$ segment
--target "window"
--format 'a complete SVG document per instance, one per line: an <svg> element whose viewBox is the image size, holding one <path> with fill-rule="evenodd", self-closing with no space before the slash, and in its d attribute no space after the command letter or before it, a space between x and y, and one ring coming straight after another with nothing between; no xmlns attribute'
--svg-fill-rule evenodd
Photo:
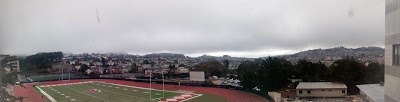
<svg viewBox="0 0 400 102"><path fill-rule="evenodd" d="M345 90L342 90L342 93L345 93Z"/></svg>
<svg viewBox="0 0 400 102"><path fill-rule="evenodd" d="M302 91L300 89L299 94L302 94Z"/></svg>
<svg viewBox="0 0 400 102"><path fill-rule="evenodd" d="M333 90L328 90L331 91Z"/></svg>
<svg viewBox="0 0 400 102"><path fill-rule="evenodd" d="M321 90L324 91L326 90Z"/></svg>
<svg viewBox="0 0 400 102"><path fill-rule="evenodd" d="M398 66L400 66L400 44L396 44L398 45L393 45L393 65Z"/></svg>
<svg viewBox="0 0 400 102"><path fill-rule="evenodd" d="M309 94L311 94L311 91L309 90L306 92Z"/></svg>

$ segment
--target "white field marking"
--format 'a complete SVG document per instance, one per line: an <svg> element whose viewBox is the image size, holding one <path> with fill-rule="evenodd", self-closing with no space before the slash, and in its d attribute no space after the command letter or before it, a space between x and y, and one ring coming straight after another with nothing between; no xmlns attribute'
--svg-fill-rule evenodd
<svg viewBox="0 0 400 102"><path fill-rule="evenodd" d="M176 96L172 98L179 99L185 99L185 97L180 96Z"/></svg>
<svg viewBox="0 0 400 102"><path fill-rule="evenodd" d="M181 102L187 101L191 99L192 99L202 96L204 94L196 94L196 96L188 98L184 100L180 101Z"/></svg>
<svg viewBox="0 0 400 102"><path fill-rule="evenodd" d="M140 87L125 85L110 83L109 83L97 81L95 82L106 84L108 84L120 86L128 87L141 89L154 90L159 91L163 91L165 90L153 89ZM166 90L164 91L166 92L179 93L181 94L185 92L170 91Z"/></svg>
<svg viewBox="0 0 400 102"><path fill-rule="evenodd" d="M66 94L61 94L63 96Z"/></svg>
<svg viewBox="0 0 400 102"><path fill-rule="evenodd" d="M151 90L162 91L164 90L153 89L140 87L125 85L110 83L109 83L98 81L93 81L96 82L106 84L108 84L120 86L128 87L142 89ZM186 93L187 95L187 92L183 92L169 91L165 90L165 92L169 92L173 93L184 94ZM201 94L196 94L197 96L196 97L200 97L198 96L203 94ZM189 98L191 99L196 98L194 97ZM190 94L195 94L193 93L192 93Z"/></svg>
<svg viewBox="0 0 400 102"><path fill-rule="evenodd" d="M70 98L70 96L65 96L66 98Z"/></svg>
<svg viewBox="0 0 400 102"><path fill-rule="evenodd" d="M76 92L84 94L90 96L94 97L98 99L100 99L104 101L108 102L108 100L103 99L99 97L94 96L86 93L81 92L71 88L65 87L66 88L67 88Z"/></svg>
<svg viewBox="0 0 400 102"><path fill-rule="evenodd" d="M42 93L52 102L58 102L56 100L44 91L40 88L36 86L40 91Z"/></svg>
<svg viewBox="0 0 400 102"><path fill-rule="evenodd" d="M126 96L131 97L131 95L128 95L114 92L105 90L101 90L103 91L116 94L122 95ZM86 87L88 86L83 86Z"/></svg>
<svg viewBox="0 0 400 102"><path fill-rule="evenodd" d="M139 90L131 90L137 92Z"/></svg>
<svg viewBox="0 0 400 102"><path fill-rule="evenodd" d="M76 101L76 99L69 99L72 101Z"/></svg>
<svg viewBox="0 0 400 102"><path fill-rule="evenodd" d="M187 98L194 97L191 95L181 95L181 96L186 98L187 96Z"/></svg>
<svg viewBox="0 0 400 102"><path fill-rule="evenodd" d="M44 87L46 86L39 86L43 88Z"/></svg>
<svg viewBox="0 0 400 102"><path fill-rule="evenodd" d="M143 99L143 97L136 96L128 95L120 93L113 92L111 91L103 90L103 91L115 94L124 95L122 96L134 97L138 99L134 99L134 102L138 102L147 101L147 98ZM89 86L85 86L83 87L87 87ZM140 100L139 101L139 99L140 99ZM129 101L128 100L128 102L129 102Z"/></svg>
<svg viewBox="0 0 400 102"><path fill-rule="evenodd" d="M168 101L179 101L176 99L165 99Z"/></svg>
<svg viewBox="0 0 400 102"><path fill-rule="evenodd" d="M142 92L145 93L150 93L148 92Z"/></svg>
<svg viewBox="0 0 400 102"><path fill-rule="evenodd" d="M124 88L123 90L129 90L125 88Z"/></svg>

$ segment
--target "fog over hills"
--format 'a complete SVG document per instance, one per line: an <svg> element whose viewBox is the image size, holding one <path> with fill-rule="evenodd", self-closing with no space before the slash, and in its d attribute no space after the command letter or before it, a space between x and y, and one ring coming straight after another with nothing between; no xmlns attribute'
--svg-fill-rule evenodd
<svg viewBox="0 0 400 102"><path fill-rule="evenodd" d="M378 47L366 47L352 48L348 48L341 46L332 48L324 49L311 49L306 51L302 51L297 53L285 55L271 56L273 57L277 57L284 58L295 63L299 60L301 59L305 59L314 62L322 61L325 64L330 65L333 61L344 58L345 57L352 57L364 63L368 63L375 62L384 63L384 48ZM206 59L227 60L252 60L256 58L251 58L235 57L227 55L221 56L202 55L194 58ZM160 57L165 57L182 58L186 56L182 54L162 53L152 53L154 54L149 54L142 56L145 57L151 58ZM262 58L267 58L265 57L259 57Z"/></svg>

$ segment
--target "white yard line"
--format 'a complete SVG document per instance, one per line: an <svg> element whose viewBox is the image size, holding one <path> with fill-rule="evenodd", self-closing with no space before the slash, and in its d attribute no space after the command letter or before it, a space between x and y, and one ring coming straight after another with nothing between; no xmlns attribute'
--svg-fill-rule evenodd
<svg viewBox="0 0 400 102"><path fill-rule="evenodd" d="M196 98L202 96L204 94L195 94L198 96L192 97L191 97L187 99L180 101L181 102L188 101L188 100Z"/></svg>
<svg viewBox="0 0 400 102"><path fill-rule="evenodd" d="M142 99L142 97L140 97L132 95L128 95L120 93L115 93L117 92L108 91L103 89L101 90L107 92L111 93L125 96L139 98L141 100L148 100L146 99ZM93 88L93 87L84 86L84 87ZM137 100L139 99L134 99ZM122 89L121 91L123 91Z"/></svg>
<svg viewBox="0 0 400 102"><path fill-rule="evenodd" d="M91 82L96 82L106 84L120 86L133 88L149 90L163 91L168 92L181 94L186 93L188 92L171 91L155 89L140 87L125 85L120 84L110 83L99 81L87 81L89 82L84 82L74 83L77 84L83 84L90 83L95 84ZM103 100L107 102L110 102L107 100L103 99L96 96L91 95L83 92L81 92L71 88L65 87L66 88L70 89L77 92L90 96ZM128 95L120 93L112 92L113 91L102 90L104 91L115 94L131 97L135 97L141 99L140 97ZM46 95L46 97L47 97L53 102L57 102L57 101L45 92L42 90L37 86L36 87L40 90L41 90L42 93ZM204 94L195 94L198 96L191 97L187 99L180 101L181 102L182 102L199 97L203 95ZM147 99L140 100L136 99L131 99L129 100L142 101L146 101ZM108 87L106 86L102 85L104 86L102 87ZM61 85L59 86L63 86L65 85ZM89 86L84 86L87 87ZM98 83L97 85L99 85ZM194 94L193 92L192 94Z"/></svg>
<svg viewBox="0 0 400 102"><path fill-rule="evenodd" d="M58 102L56 100L44 91L40 88L38 86L34 86L39 89L41 93L43 93L49 100L53 102Z"/></svg>
<svg viewBox="0 0 400 102"><path fill-rule="evenodd" d="M172 91L164 90L154 89L139 87L126 85L111 83L97 81L93 81L96 82L97 82L101 83L114 85L128 87L136 88L141 89L153 90L162 91L168 92L179 93L185 93L183 92Z"/></svg>
<svg viewBox="0 0 400 102"><path fill-rule="evenodd" d="M153 89L140 87L125 85L117 84L104 82L94 81L95 82L103 83L104 84L108 84L120 86L129 87L143 89L151 90L164 91L164 90ZM187 99L180 101L181 102L188 101L188 100L196 98L201 96L204 94L196 94L198 96L191 97ZM170 91L165 90L165 92L167 92L180 93L181 94L186 92L182 92ZM191 94L195 94L196 93L193 93Z"/></svg>
<svg viewBox="0 0 400 102"><path fill-rule="evenodd" d="M104 101L109 102L108 100L103 99L99 97L94 96L86 93L81 92L71 88L65 87L66 88L70 89L79 93L80 93L90 96L100 99Z"/></svg>

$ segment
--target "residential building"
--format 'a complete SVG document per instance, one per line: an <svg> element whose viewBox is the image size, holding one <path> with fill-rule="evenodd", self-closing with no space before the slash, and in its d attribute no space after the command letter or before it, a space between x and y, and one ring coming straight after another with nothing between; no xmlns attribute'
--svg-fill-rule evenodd
<svg viewBox="0 0 400 102"><path fill-rule="evenodd" d="M176 71L176 74L185 73L189 73L189 69L184 67L178 67Z"/></svg>
<svg viewBox="0 0 400 102"><path fill-rule="evenodd" d="M19 82L20 80L21 82L22 78L20 74L19 75L20 69L20 63L18 59L16 60L7 60L6 64L8 64L3 68L8 72L18 72L17 78ZM0 55L0 60L4 60L2 59L6 60L5 58L9 57L9 55Z"/></svg>
<svg viewBox="0 0 400 102"><path fill-rule="evenodd" d="M328 82L300 82L296 88L296 96L300 97L300 98L319 97L346 97L347 95L347 87L345 84Z"/></svg>
<svg viewBox="0 0 400 102"><path fill-rule="evenodd" d="M385 83L384 87L385 89L385 102L400 102L400 49L400 0L386 0L385 5L385 79Z"/></svg>

